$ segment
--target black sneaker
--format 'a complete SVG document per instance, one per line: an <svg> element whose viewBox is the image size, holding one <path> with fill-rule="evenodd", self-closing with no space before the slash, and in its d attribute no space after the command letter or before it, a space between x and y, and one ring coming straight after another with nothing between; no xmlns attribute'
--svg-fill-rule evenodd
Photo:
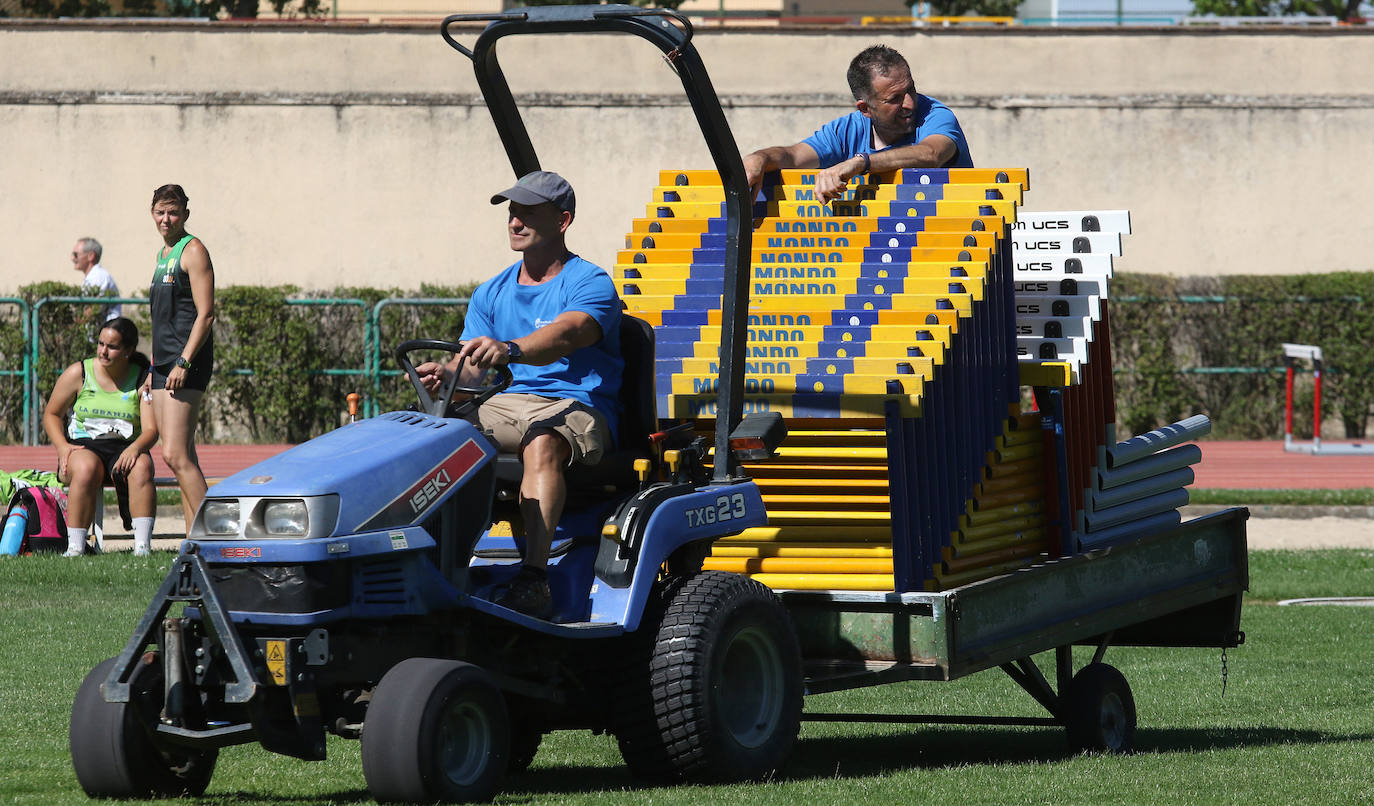
<svg viewBox="0 0 1374 806"><path fill-rule="evenodd" d="M520 570L494 599L494 603L538 619L549 620L552 616L552 605L551 592L546 573L541 569L536 569L529 566L523 566Z"/></svg>

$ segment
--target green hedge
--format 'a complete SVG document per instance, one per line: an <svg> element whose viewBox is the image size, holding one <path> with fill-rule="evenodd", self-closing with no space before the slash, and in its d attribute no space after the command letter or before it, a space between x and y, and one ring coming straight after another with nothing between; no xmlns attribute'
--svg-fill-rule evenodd
<svg viewBox="0 0 1374 806"><path fill-rule="evenodd" d="M1136 434L1194 413L1208 413L1219 438L1274 439L1283 433L1283 383L1281 342L1317 344L1325 351L1324 409L1344 422L1347 437L1364 437L1374 402L1374 309L1374 275L1342 273L1317 275L1184 278L1138 274L1117 275L1112 290L1111 323L1118 420L1124 430ZM418 292L395 289L343 288L306 294L291 286L222 288L217 290L216 374L204 413L205 439L299 442L338 425L346 408L346 395L353 391L375 395L382 411L402 407L414 400L408 383L390 373L376 389L363 378L324 372L364 366L364 319L378 300L403 297L464 298L474 287L422 286ZM48 304L41 312L40 406L60 369L90 354L93 323L84 321L82 306ZM394 370L389 350L405 339L420 337L457 338L466 310L461 306L392 306L384 308L381 324L382 370ZM17 377L0 376L0 440L18 442L22 434L22 381ZM20 369L24 342L15 305L0 306L0 369ZM1311 377L1304 374L1298 395L1297 435L1310 438ZM76 296L77 286L42 282L20 290L30 304L45 296ZM287 305L286 299L361 299L366 305ZM147 306L125 305L125 312L148 335ZM1266 372L1206 372L1218 368L1265 368Z"/></svg>
<svg viewBox="0 0 1374 806"><path fill-rule="evenodd" d="M1272 439L1282 436L1284 387L1282 342L1321 346L1324 354L1323 408L1328 416L1339 417L1349 438L1365 437L1374 400L1374 275L1359 272L1303 275L1182 278L1141 274L1119 274L1112 285L1111 327L1119 423L1134 434L1193 413L1206 413L1214 421L1214 436L1235 439ZM1295 434L1301 438L1311 437L1312 382L1310 374L1304 374L1295 397ZM1216 372L1228 368L1270 368L1268 373Z"/></svg>
<svg viewBox="0 0 1374 806"><path fill-rule="evenodd" d="M414 391L394 373L389 348L407 339L424 337L456 339L461 332L466 306L452 305L425 307L394 304L383 309L379 333L384 350L381 367L386 374L378 388L362 375L329 374L328 370L363 369L365 321L378 301L405 297L467 298L476 284L452 287L425 284L417 292L398 289L345 288L305 293L294 287L233 286L217 288L215 329L216 369L202 417L203 439L300 442L339 425L347 409L346 394L356 392L377 397L383 410L403 407L414 401ZM40 311L39 407L45 404L53 382L64 367L93 354L94 322L86 322L81 305L47 304ZM16 443L22 439L22 380L0 375L0 440ZM22 368L24 339L16 305L0 306L0 368ZM19 294L31 305L43 297L78 296L77 286L58 283L42 283L24 287ZM142 339L139 349L148 355L150 327L147 305L124 305L124 314L138 323ZM287 300L360 299L365 305L288 305Z"/></svg>

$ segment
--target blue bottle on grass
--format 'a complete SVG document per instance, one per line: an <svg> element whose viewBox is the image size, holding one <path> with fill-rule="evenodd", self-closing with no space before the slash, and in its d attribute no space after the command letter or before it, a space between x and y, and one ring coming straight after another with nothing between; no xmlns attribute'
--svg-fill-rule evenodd
<svg viewBox="0 0 1374 806"><path fill-rule="evenodd" d="M0 555L18 555L23 543L27 526L28 511L24 504L17 504L11 511L4 524L3 532L0 536Z"/></svg>

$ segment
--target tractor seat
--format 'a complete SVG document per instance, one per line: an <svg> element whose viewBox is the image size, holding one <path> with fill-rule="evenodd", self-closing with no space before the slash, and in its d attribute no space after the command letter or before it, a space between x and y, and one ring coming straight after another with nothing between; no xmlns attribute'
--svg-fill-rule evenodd
<svg viewBox="0 0 1374 806"><path fill-rule="evenodd" d="M620 393L621 413L615 449L604 454L600 462L592 466L579 465L574 473L567 474L569 503L575 503L621 495L638 488L638 478L632 465L636 459L652 458L648 436L658 430L656 405L654 331L647 322L623 313L619 330L621 351L624 362ZM515 454L500 453L496 458L497 496L499 500L516 500L524 466Z"/></svg>

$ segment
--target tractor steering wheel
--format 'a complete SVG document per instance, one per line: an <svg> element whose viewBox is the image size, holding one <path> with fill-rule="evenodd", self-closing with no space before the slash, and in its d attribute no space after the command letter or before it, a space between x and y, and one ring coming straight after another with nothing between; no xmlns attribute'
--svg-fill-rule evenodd
<svg viewBox="0 0 1374 806"><path fill-rule="evenodd" d="M437 397L432 397L421 381L417 371L408 354L421 349L446 351L457 354L463 343L432 339L416 339L404 342L395 349L395 358L409 378L417 393L422 411L437 417L446 416L453 393L465 393L474 396L455 411L455 416L464 416L491 397L507 388L512 381L513 376L508 367L504 365L493 367L497 377L494 384L475 386L460 386L457 382L462 373L466 358L461 361L456 369L440 387Z"/></svg>

